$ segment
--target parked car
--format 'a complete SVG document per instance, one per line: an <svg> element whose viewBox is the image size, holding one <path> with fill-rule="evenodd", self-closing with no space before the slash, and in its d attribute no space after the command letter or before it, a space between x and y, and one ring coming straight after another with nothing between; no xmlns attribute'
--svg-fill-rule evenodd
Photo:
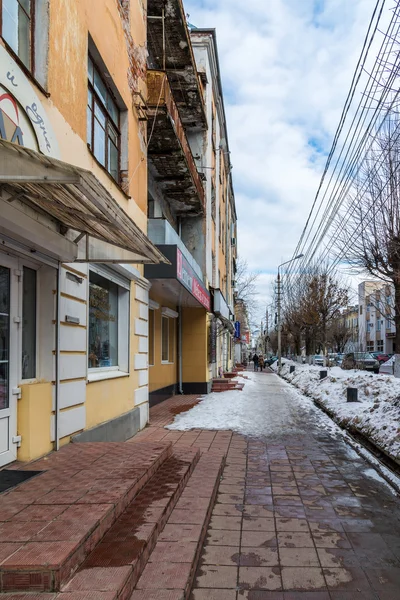
<svg viewBox="0 0 400 600"><path fill-rule="evenodd" d="M324 366L324 361L325 357L322 355L314 355L313 360L313 364L317 366Z"/></svg>
<svg viewBox="0 0 400 600"><path fill-rule="evenodd" d="M379 371L380 374L394 374L395 357L394 355L387 360L387 361L382 364L381 365Z"/></svg>
<svg viewBox="0 0 400 600"><path fill-rule="evenodd" d="M272 357L266 358L264 360L264 367L269 366L270 366L279 359L278 358L277 356L270 356Z"/></svg>
<svg viewBox="0 0 400 600"><path fill-rule="evenodd" d="M336 359L336 365L340 367L341 367L343 360L345 356L345 354L343 353L338 353Z"/></svg>
<svg viewBox="0 0 400 600"><path fill-rule="evenodd" d="M388 361L390 357L388 354L382 353L373 353L375 357L378 361L381 365L382 364Z"/></svg>
<svg viewBox="0 0 400 600"><path fill-rule="evenodd" d="M341 368L346 370L351 369L357 369L371 371L375 373L379 373L380 364L378 360L370 353L356 352L346 354L342 362Z"/></svg>

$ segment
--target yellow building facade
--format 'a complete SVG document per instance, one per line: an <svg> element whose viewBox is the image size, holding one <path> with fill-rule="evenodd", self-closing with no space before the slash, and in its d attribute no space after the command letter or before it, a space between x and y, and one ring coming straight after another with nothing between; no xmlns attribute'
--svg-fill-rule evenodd
<svg viewBox="0 0 400 600"><path fill-rule="evenodd" d="M73 440L126 440L148 422L148 373L149 283L143 276L143 264L165 262L163 254L147 239L147 129L144 100L147 96L146 31L146 3L109 0L33 0L20 9L17 2L2 3L0 53L0 180L2 184L0 234L0 466L17 459L29 461Z"/></svg>

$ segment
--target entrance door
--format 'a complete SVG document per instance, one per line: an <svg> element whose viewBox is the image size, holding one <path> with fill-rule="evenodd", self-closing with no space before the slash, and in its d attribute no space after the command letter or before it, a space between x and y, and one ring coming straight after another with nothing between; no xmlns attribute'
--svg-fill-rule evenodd
<svg viewBox="0 0 400 600"><path fill-rule="evenodd" d="M6 255L0 254L0 467L16 459L16 445L11 439L17 434L17 397L15 393L18 381L17 347L18 335L17 317L18 313L18 279L16 271L19 263Z"/></svg>

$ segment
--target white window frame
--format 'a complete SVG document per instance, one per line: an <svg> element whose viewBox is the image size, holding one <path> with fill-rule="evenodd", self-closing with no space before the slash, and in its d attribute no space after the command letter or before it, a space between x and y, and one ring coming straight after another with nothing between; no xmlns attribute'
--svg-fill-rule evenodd
<svg viewBox="0 0 400 600"><path fill-rule="evenodd" d="M131 281L109 268L99 264L90 264L87 282L88 287L87 318L87 350L89 347L89 314L90 304L89 300L90 290L90 271L94 272L103 277L118 285L118 365L109 367L99 367L91 368L87 366L88 382L127 376L130 374L129 365L130 331L130 307Z"/></svg>

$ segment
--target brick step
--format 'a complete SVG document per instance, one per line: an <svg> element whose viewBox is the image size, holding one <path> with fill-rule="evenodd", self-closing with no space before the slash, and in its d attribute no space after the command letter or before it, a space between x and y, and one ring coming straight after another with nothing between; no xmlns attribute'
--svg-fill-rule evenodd
<svg viewBox="0 0 400 600"><path fill-rule="evenodd" d="M214 505L225 460L224 457L203 453L181 496L156 544L154 549L130 599L135 600L174 599L187 600L190 594L210 519Z"/></svg>
<svg viewBox="0 0 400 600"><path fill-rule="evenodd" d="M237 372L227 372L225 373L224 374L224 378L230 379L234 378L237 374Z"/></svg>
<svg viewBox="0 0 400 600"><path fill-rule="evenodd" d="M174 449L171 457L163 463L156 473L113 525L76 573L62 588L61 593L57 595L58 600L80 600L84 594L90 592L93 598L103 599L102 592L109 592L103 600L125 599L129 598L167 521L171 514L200 458L200 450L186 449Z"/></svg>
<svg viewBox="0 0 400 600"><path fill-rule="evenodd" d="M21 468L44 472L13 489L0 495L0 538L1 542L0 591L50 592L59 590L61 585L81 565L117 519L145 486L164 462L172 456L172 443L157 443L143 442L135 444L98 442L70 444L59 451Z"/></svg>

